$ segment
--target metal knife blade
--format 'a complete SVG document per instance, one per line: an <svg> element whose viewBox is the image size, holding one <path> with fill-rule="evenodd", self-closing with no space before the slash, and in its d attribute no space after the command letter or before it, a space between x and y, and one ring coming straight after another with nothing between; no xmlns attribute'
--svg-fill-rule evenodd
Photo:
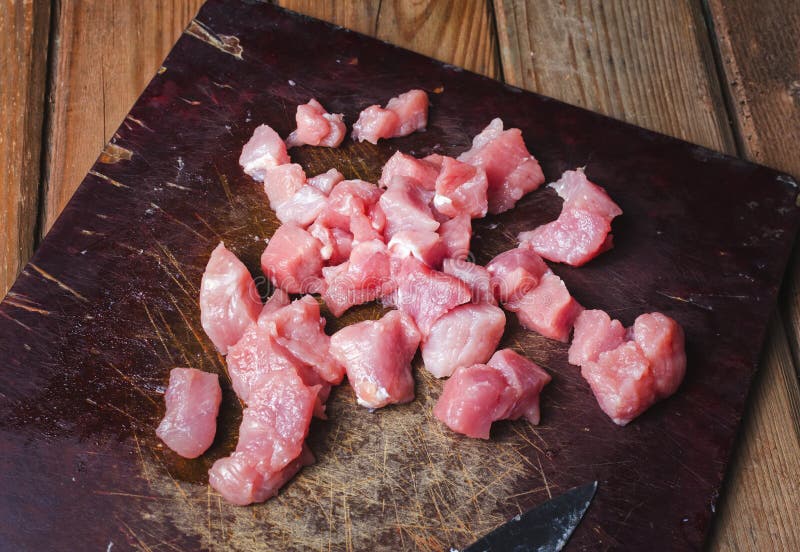
<svg viewBox="0 0 800 552"><path fill-rule="evenodd" d="M586 485L574 488L528 511L513 518L466 548L461 552L559 552L566 544L571 535L582 519L594 496L598 485L597 481Z"/></svg>

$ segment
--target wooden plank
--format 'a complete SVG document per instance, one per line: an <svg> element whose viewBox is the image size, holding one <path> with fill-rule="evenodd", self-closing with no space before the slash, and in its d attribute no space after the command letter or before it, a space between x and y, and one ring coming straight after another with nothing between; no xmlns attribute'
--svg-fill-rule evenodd
<svg viewBox="0 0 800 552"><path fill-rule="evenodd" d="M509 82L733 154L735 139L729 127L700 5L691 1L595 2L542 3L495 0L503 72ZM770 546L742 546L742 549L795 549L796 534L786 528L800 525L800 517L790 505L796 504L800 467L793 459L800 457L800 448L795 430L800 400L785 335L777 325L778 331L771 333L762 363L759 386L752 396L750 411L728 479L723 508L718 518L712 548L725 549L753 542ZM797 48L785 54L785 67L796 66ZM733 25L738 37L755 13ZM778 130L772 139L781 140L785 134ZM760 512L784 512L773 518ZM781 27L777 22L772 30L776 35ZM759 143L765 152L763 132ZM773 19L783 18L775 11Z"/></svg>
<svg viewBox="0 0 800 552"><path fill-rule="evenodd" d="M728 153L734 152L734 142L727 120L723 98L716 80L713 57L701 11L697 3L690 0L645 0L636 2L587 0L556 2L494 0L503 73L508 83L541 93L655 130L669 134Z"/></svg>
<svg viewBox="0 0 800 552"><path fill-rule="evenodd" d="M55 45L52 66L54 87L51 91L51 106L43 202L42 234L46 233L131 106L147 84L178 37L202 4L202 0L159 0L150 2L61 0L55 4Z"/></svg>
<svg viewBox="0 0 800 552"><path fill-rule="evenodd" d="M340 25L452 64L496 78L498 74L497 44L490 5L482 0L454 0L442 1L426 0L414 2L399 0L360 0L356 2L349 2L302 0L278 0L277 4L292 10Z"/></svg>
<svg viewBox="0 0 800 552"><path fill-rule="evenodd" d="M42 125L45 101L46 61L49 40L50 6L46 0L6 3L0 10L0 57L3 67L0 71L0 119L4 126L0 139L0 297L4 296L21 268L31 255L34 249L40 174Z"/></svg>

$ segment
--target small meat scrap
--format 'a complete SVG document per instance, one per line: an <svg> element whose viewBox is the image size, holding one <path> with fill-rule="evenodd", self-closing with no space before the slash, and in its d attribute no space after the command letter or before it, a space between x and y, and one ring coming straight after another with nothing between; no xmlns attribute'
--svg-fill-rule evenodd
<svg viewBox="0 0 800 552"><path fill-rule="evenodd" d="M543 388L552 378L537 365L511 350L505 349L496 352L487 364L479 364L458 368L444 385L443 391L433 410L435 416L453 431L475 438L489 439L491 423L498 420L525 418L533 424L540 422L539 397Z"/></svg>
<svg viewBox="0 0 800 552"><path fill-rule="evenodd" d="M261 257L261 264L264 274L268 276L275 286L289 293L313 293L321 290L323 260L321 255L322 243L301 227L291 223L281 224L272 236Z"/></svg>
<svg viewBox="0 0 800 552"><path fill-rule="evenodd" d="M377 409L387 405L410 402L414 397L414 381L411 367L411 363L420 341L420 334L411 317L399 311L391 311L378 321L369 320L351 325L340 330L331 337L331 355L346 368L348 380L356 393L358 404L371 409Z"/></svg>
<svg viewBox="0 0 800 552"><path fill-rule="evenodd" d="M289 148L306 145L330 147L338 147L345 136L346 128L342 114L331 114L315 99L311 99L307 104L299 105L295 116L297 127L286 139L286 143Z"/></svg>
<svg viewBox="0 0 800 552"><path fill-rule="evenodd" d="M391 260L385 244L378 239L359 243L353 248L348 261L337 266L322 268L325 281L322 297L331 312L334 316L339 317L350 307L380 298L392 292L395 286L391 274Z"/></svg>
<svg viewBox="0 0 800 552"><path fill-rule="evenodd" d="M221 401L221 391L217 375L190 368L173 368L170 372L169 384L165 393L166 413L156 431L157 436L171 449L181 456L187 458L196 458L205 452L213 442L216 430L216 421Z"/></svg>
<svg viewBox="0 0 800 552"><path fill-rule="evenodd" d="M352 138L361 142L366 141L376 145L378 140L405 136L419 130L425 130L427 123L429 102L427 94L421 90L414 89L389 100L385 108L375 105L370 106L361 112L357 121L353 126Z"/></svg>
<svg viewBox="0 0 800 552"><path fill-rule="evenodd" d="M549 271L541 277L538 285L516 299L503 303L506 309L517 314L517 318L522 326L535 331L546 337L564 342L567 342L575 320L583 308L570 294L561 278Z"/></svg>
<svg viewBox="0 0 800 552"><path fill-rule="evenodd" d="M484 170L488 183L488 212L494 214L501 213L510 209L526 194L538 188L545 180L539 163L527 149L520 130L515 128L505 130L502 119L496 118L480 133L474 137L471 149L461 154L457 160Z"/></svg>
<svg viewBox="0 0 800 552"><path fill-rule="evenodd" d="M261 300L254 281L248 270L240 260L221 243L212 252L202 278L199 299L202 327L220 353L225 355L229 347L237 342L251 323L256 320L262 308Z"/></svg>
<svg viewBox="0 0 800 552"><path fill-rule="evenodd" d="M291 199L306 183L307 179L304 171L299 164L289 163L267 169L264 174L264 188L269 200L270 206L273 210L277 210L280 206Z"/></svg>
<svg viewBox="0 0 800 552"><path fill-rule="evenodd" d="M448 377L458 368L487 362L495 351L504 331L506 320L505 314L499 307L486 303L468 303L454 308L440 317L431 327L430 331L424 338L421 349L423 362L426 369L437 378Z"/></svg>
<svg viewBox="0 0 800 552"><path fill-rule="evenodd" d="M529 246L543 257L554 262L560 262L575 266L581 266L600 254L613 247L613 236L611 232L611 221L623 211L613 202L604 189L588 180L583 170L579 169L574 171L566 171L558 181L550 185L564 201L560 215L556 220L529 231L521 233L518 237L520 242Z"/></svg>
<svg viewBox="0 0 800 552"><path fill-rule="evenodd" d="M619 321L613 320L603 311L589 310L581 314L576 321L574 338L569 353L569 363L580 365L582 375L590 385L602 410L616 423L624 426L656 402L673 394L682 382L686 369L686 360L683 330L675 320L657 312L640 315L632 327L625 330Z"/></svg>
<svg viewBox="0 0 800 552"><path fill-rule="evenodd" d="M491 277L491 285L496 298L503 303L516 300L526 293L538 286L542 277L549 269L541 257L528 247L521 246L501 253L494 258L485 266Z"/></svg>
<svg viewBox="0 0 800 552"><path fill-rule="evenodd" d="M263 124L256 128L251 138L243 148L239 160L244 172L259 182L263 181L267 170L290 162L285 143L275 131L267 125Z"/></svg>
<svg viewBox="0 0 800 552"><path fill-rule="evenodd" d="M486 215L488 208L488 182L486 174L483 169L450 157L442 157L441 168L435 182L435 195L433 201L434 208L444 215L450 217L454 217L460 214L466 214L473 218L481 218Z"/></svg>

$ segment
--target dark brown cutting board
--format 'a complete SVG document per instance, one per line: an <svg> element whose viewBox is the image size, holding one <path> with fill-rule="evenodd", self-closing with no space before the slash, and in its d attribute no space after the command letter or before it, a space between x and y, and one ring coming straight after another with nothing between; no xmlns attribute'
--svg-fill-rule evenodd
<svg viewBox="0 0 800 552"><path fill-rule="evenodd" d="M211 0L183 36L113 138L119 155L102 155L0 307L0 520L0 548L7 550L407 550L435 550L464 545L510 517L576 485L599 479L598 495L570 544L571 550L626 549L674 550L699 548L705 538L798 222L797 183L773 171L507 86L351 32L258 3ZM285 136L292 128L295 105L314 97L352 123L360 109L415 86L430 91L432 106L428 131L374 146L346 141L340 149L305 148L292 153L311 175L336 166L348 176L375 181L382 163L396 148L419 155L437 152L456 155L495 115L520 128L550 181L566 169L584 165L591 179L605 186L626 213L614 223L615 248L580 270L554 266L583 305L605 309L628 325L643 311L662 310L685 326L689 372L679 392L622 429L603 416L578 370L566 363L566 347L521 329L511 314L503 344L524 352L554 375L543 395L543 423L536 428L522 422L496 424L491 441L470 440L451 433L430 416L442 383L417 370L417 401L371 414L356 405L349 386L333 391L328 421L313 423L310 444L318 460L268 503L246 508L226 505L206 484L206 468L233 448L240 413L224 374L224 362L200 329L197 291L206 259L221 238L258 275L260 252L277 225L262 190L237 167L238 153L255 126L265 121ZM217 442L203 458L187 462L164 448L153 432L163 412L162 392L171 367L184 364L221 374L226 390ZM528 196L511 212L475 223L474 251L480 263L513 246L515 233L556 217L561 200L544 188ZM330 328L380 313L376 305L356 309Z"/></svg>

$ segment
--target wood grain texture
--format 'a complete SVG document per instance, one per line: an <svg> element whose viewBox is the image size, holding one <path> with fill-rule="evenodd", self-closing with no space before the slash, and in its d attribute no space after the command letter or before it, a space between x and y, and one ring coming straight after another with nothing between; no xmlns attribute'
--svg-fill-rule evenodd
<svg viewBox="0 0 800 552"><path fill-rule="evenodd" d="M378 12L381 4L381 0L350 0L345 2L334 0L276 0L276 4L291 10L342 26L374 37L377 31Z"/></svg>
<svg viewBox="0 0 800 552"><path fill-rule="evenodd" d="M50 92L50 121L47 144L48 149L43 197L41 233L46 233L131 106L155 73L164 57L202 4L202 0L159 0L147 2L129 2L125 0L61 0L54 5L55 45L50 62L54 85Z"/></svg>
<svg viewBox="0 0 800 552"><path fill-rule="evenodd" d="M724 100L712 60L712 50L699 4L692 2L519 2L495 0L504 75L509 82L666 133L734 154L736 141L727 121ZM800 457L797 434L800 394L784 331L775 323L765 348L758 389L752 396L750 411L726 485L723 509L717 517L713 549L751 549L748 543L771 544L757 549L797 549L796 534L786 528L800 525L798 510L783 506L796 503L800 466L793 459ZM789 52L771 54L762 50L749 61L757 65L765 54L784 58L776 68L797 66L797 47ZM741 17L727 36L742 37L742 49L747 51L748 35L753 29ZM768 160L765 129L758 142L762 153L758 160ZM770 138L781 144L786 132L776 125ZM752 76L755 83L772 82L764 73ZM771 517L763 513L783 509L783 514ZM742 7L756 2L723 3ZM773 33L779 34L780 23L773 24ZM788 141L783 148L792 148L797 141ZM779 12L774 12L770 19L777 22ZM780 41L798 41L796 35ZM791 170L789 162L778 167ZM795 306L800 300L792 293ZM792 283L792 292L800 288Z"/></svg>
<svg viewBox="0 0 800 552"><path fill-rule="evenodd" d="M691 0L601 1L584 0L561 2L494 0L504 77L508 83L728 153L734 152L734 142L726 117L724 103L716 77L712 53L699 4Z"/></svg>
<svg viewBox="0 0 800 552"><path fill-rule="evenodd" d="M4 296L24 264L33 252L35 241L40 174L41 145L46 77L46 61L49 37L50 7L46 0L4 2L0 10L0 117L4 128L0 134L0 298Z"/></svg>

